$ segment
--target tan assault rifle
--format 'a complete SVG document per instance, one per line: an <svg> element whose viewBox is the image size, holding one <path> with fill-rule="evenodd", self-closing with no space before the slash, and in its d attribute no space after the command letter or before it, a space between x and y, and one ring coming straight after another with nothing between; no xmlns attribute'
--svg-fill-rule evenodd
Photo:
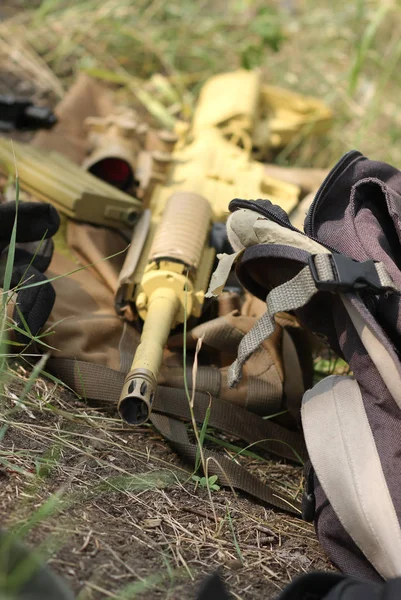
<svg viewBox="0 0 401 600"><path fill-rule="evenodd" d="M290 213L298 203L300 188L290 183L285 183L266 174L264 165L250 158L256 144L261 155L270 147L282 145L305 124L321 132L327 126L331 115L324 105L281 90L261 85L260 75L256 72L240 71L213 77L203 88L190 131L184 142L182 138L171 153L165 152L158 182L154 178L149 190L141 188L147 208L136 228L121 276L117 304L120 314L132 322L139 316L144 322L140 343L123 387L118 405L121 418L132 424L140 424L147 420L151 412L164 350L170 331L190 317L200 317L216 251L209 244L209 234L213 223L226 221L229 201L236 197L254 198L267 197ZM138 164L138 177L143 180L144 174Z"/></svg>

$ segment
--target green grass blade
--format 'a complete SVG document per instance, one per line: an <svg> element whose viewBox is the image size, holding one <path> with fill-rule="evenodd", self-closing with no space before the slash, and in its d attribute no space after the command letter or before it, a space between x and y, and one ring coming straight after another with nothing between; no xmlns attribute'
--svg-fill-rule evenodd
<svg viewBox="0 0 401 600"><path fill-rule="evenodd" d="M90 263L66 273L52 277L42 281L20 286L16 288L17 290L22 289L27 289L47 284L62 278L64 278L86 269L100 263L111 259L117 256L126 252L126 248L124 250L117 252L98 261L94 263Z"/></svg>
<svg viewBox="0 0 401 600"><path fill-rule="evenodd" d="M19 178L17 173L15 177L16 197L15 203L16 205L16 210L14 222L9 245L8 250L5 271L3 287L3 306L7 304L8 293L10 289L13 268L14 264L16 241L17 229L18 215L19 193Z"/></svg>
<svg viewBox="0 0 401 600"><path fill-rule="evenodd" d="M66 506L66 501L64 500L62 491L57 491L50 496L30 517L27 521L22 524L9 528L18 538L22 538L38 524L42 522Z"/></svg>
<svg viewBox="0 0 401 600"><path fill-rule="evenodd" d="M41 374L44 367L50 355L44 354L40 359L34 367L24 388L20 396L19 401L20 404L23 404L26 398L33 386L36 380Z"/></svg>
<svg viewBox="0 0 401 600"><path fill-rule="evenodd" d="M226 514L228 523L233 537L233 543L241 563L244 563L244 558L241 551L236 535L234 529L230 512L227 505L227 510Z"/></svg>
<svg viewBox="0 0 401 600"><path fill-rule="evenodd" d="M195 462L195 473L197 472L200 466L201 460L201 448L203 448L204 442L205 437L209 421L211 409L211 398L210 396L209 404L206 411L205 416L199 436L199 447L197 447L197 450Z"/></svg>
<svg viewBox="0 0 401 600"><path fill-rule="evenodd" d="M361 41L358 45L355 59L349 78L349 93L353 94L355 90L368 52L371 47L377 32L390 7L388 3L383 3L377 10L373 19L366 29Z"/></svg>
<svg viewBox="0 0 401 600"><path fill-rule="evenodd" d="M254 459L267 462L264 458L257 454L248 450L244 449L239 446L218 438L205 432L204 438L209 441L213 443L229 450L233 451L237 453L241 453L243 456L247 456Z"/></svg>

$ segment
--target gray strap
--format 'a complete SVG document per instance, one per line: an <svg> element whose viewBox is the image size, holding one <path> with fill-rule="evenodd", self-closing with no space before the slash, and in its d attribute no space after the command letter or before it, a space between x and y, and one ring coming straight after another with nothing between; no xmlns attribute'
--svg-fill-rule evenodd
<svg viewBox="0 0 401 600"><path fill-rule="evenodd" d="M376 271L382 286L387 288L391 288L395 291L398 291L393 281L387 272L385 267L383 263L382 262L378 262L375 266L376 266Z"/></svg>
<svg viewBox="0 0 401 600"><path fill-rule="evenodd" d="M384 343L369 323L345 295L341 295L341 299L364 346L387 388L400 409L401 409L401 376L398 357L389 344Z"/></svg>
<svg viewBox="0 0 401 600"><path fill-rule="evenodd" d="M228 384L230 388L235 387L241 379L243 366L250 357L273 332L276 325L274 318L276 313L295 310L307 304L318 291L315 281L309 266L306 266L292 279L272 290L266 298L267 310L254 326L243 338L239 344L237 358L228 370ZM314 258L315 268L320 282L336 281L338 275L334 272L330 254L316 254ZM388 274L383 263L376 263L375 268L382 287L396 290L394 283Z"/></svg>
<svg viewBox="0 0 401 600"><path fill-rule="evenodd" d="M292 279L272 290L268 295L266 300L267 306L267 311L257 322L251 330L244 336L239 345L237 358L228 371L228 384L230 388L235 387L241 379L243 366L250 357L259 347L273 332L276 326L274 319L274 315L279 312L284 312L294 310L303 306L318 292L309 267L309 265L303 269Z"/></svg>
<svg viewBox="0 0 401 600"><path fill-rule="evenodd" d="M301 403L305 388L304 384L302 368L300 362L297 348L290 334L284 328L282 342L282 352L284 371L284 385L285 405L289 412L298 424L299 421Z"/></svg>

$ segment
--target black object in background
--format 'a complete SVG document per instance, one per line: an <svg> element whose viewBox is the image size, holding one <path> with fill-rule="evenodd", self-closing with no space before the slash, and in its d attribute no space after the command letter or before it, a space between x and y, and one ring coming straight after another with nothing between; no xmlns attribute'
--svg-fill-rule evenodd
<svg viewBox="0 0 401 600"><path fill-rule="evenodd" d="M23 286L18 290L18 309L14 310L13 318L19 328L25 329L24 320L28 326L29 331L33 336L37 335L47 321L53 307L55 299L55 290L44 274L50 263L54 248L52 238L59 228L60 220L57 210L51 204L34 202L19 202L18 207L16 239L16 243L10 288L14 288L24 281L28 284L44 282L46 284L33 287ZM0 204L0 286L3 286L8 250L16 213L16 202ZM30 343L30 336L15 331L14 335L17 342L24 345Z"/></svg>
<svg viewBox="0 0 401 600"><path fill-rule="evenodd" d="M0 580L0 600L74 600L75 596L64 581L53 572L35 553L26 547L9 533L0 529L0 572L2 576ZM18 580L15 575L19 574Z"/></svg>
<svg viewBox="0 0 401 600"><path fill-rule="evenodd" d="M34 131L40 129L51 129L57 122L57 118L50 108L36 106L29 100L23 98L19 98L11 95L0 95L0 131L7 132L14 130L25 131Z"/></svg>
<svg viewBox="0 0 401 600"><path fill-rule="evenodd" d="M276 600L399 600L401 597L401 578L396 578L383 582L379 583L361 580L336 573L315 572L300 576L287 586Z"/></svg>
<svg viewBox="0 0 401 600"><path fill-rule="evenodd" d="M399 600L401 600L401 577L392 579L381 583L360 580L337 573L325 572L314 572L295 578L274 600ZM232 596L227 589L218 572L204 579L195 600L233 600ZM261 591L259 600L273 600L272 597L266 595Z"/></svg>

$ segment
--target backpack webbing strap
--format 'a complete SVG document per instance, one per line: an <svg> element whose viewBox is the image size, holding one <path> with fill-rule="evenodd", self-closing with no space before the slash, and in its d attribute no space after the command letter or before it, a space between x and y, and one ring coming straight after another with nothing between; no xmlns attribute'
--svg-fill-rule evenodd
<svg viewBox="0 0 401 600"><path fill-rule="evenodd" d="M352 376L330 376L321 381L304 395L302 406L302 421L306 440L312 464L321 485L341 524L375 569L385 578L401 576L401 530L396 512L383 471L380 458L366 412L360 388L357 381Z"/></svg>
<svg viewBox="0 0 401 600"><path fill-rule="evenodd" d="M239 345L237 358L231 366L228 372L228 383L231 388L236 386L240 380L242 375L242 368L244 364L259 347L273 332L276 326L274 318L275 314L279 312L287 312L304 306L318 291L308 265L302 269L294 278L275 288L269 293L266 300L267 306L267 311L256 323L248 333L244 336Z"/></svg>
<svg viewBox="0 0 401 600"><path fill-rule="evenodd" d="M306 451L301 433L288 430L269 420L265 420L243 408L210 396L209 394L198 392L195 395L194 409L196 421L202 424L211 399L209 425L226 433L278 456L298 462L305 461ZM126 374L97 364L67 359L49 359L48 368L70 387L85 398L91 398L112 405L116 405ZM159 386L154 402L151 420L164 436L189 460L194 461L196 454L196 446L190 443L177 424L179 419L190 420L190 414L187 397L183 389ZM223 469L232 486L242 490L265 502L298 515L302 512L299 503L280 493L280 497L257 479L245 469L233 461L225 458ZM222 454L212 453L207 456L212 456L221 463ZM213 471L221 477L221 471ZM168 422L159 418L164 415Z"/></svg>
<svg viewBox="0 0 401 600"><path fill-rule="evenodd" d="M401 409L401 378L399 366L399 360L395 350L391 346L377 330L375 331L361 312L364 306L359 305L359 311L349 297L342 295L341 299L365 348L387 388L400 409Z"/></svg>
<svg viewBox="0 0 401 600"><path fill-rule="evenodd" d="M195 392L194 412L197 422L203 423L211 399L211 407L209 421L209 425L227 434L243 440L277 456L297 462L303 462L307 457L303 436L299 432L290 430L230 402L213 397L203 392ZM67 359L50 359L47 366L65 383L80 395L85 398L95 399L110 406L116 406L124 381L126 373L114 370L97 364ZM179 419L190 420L191 416L186 395L184 389L162 386L158 386L153 406L153 410Z"/></svg>

